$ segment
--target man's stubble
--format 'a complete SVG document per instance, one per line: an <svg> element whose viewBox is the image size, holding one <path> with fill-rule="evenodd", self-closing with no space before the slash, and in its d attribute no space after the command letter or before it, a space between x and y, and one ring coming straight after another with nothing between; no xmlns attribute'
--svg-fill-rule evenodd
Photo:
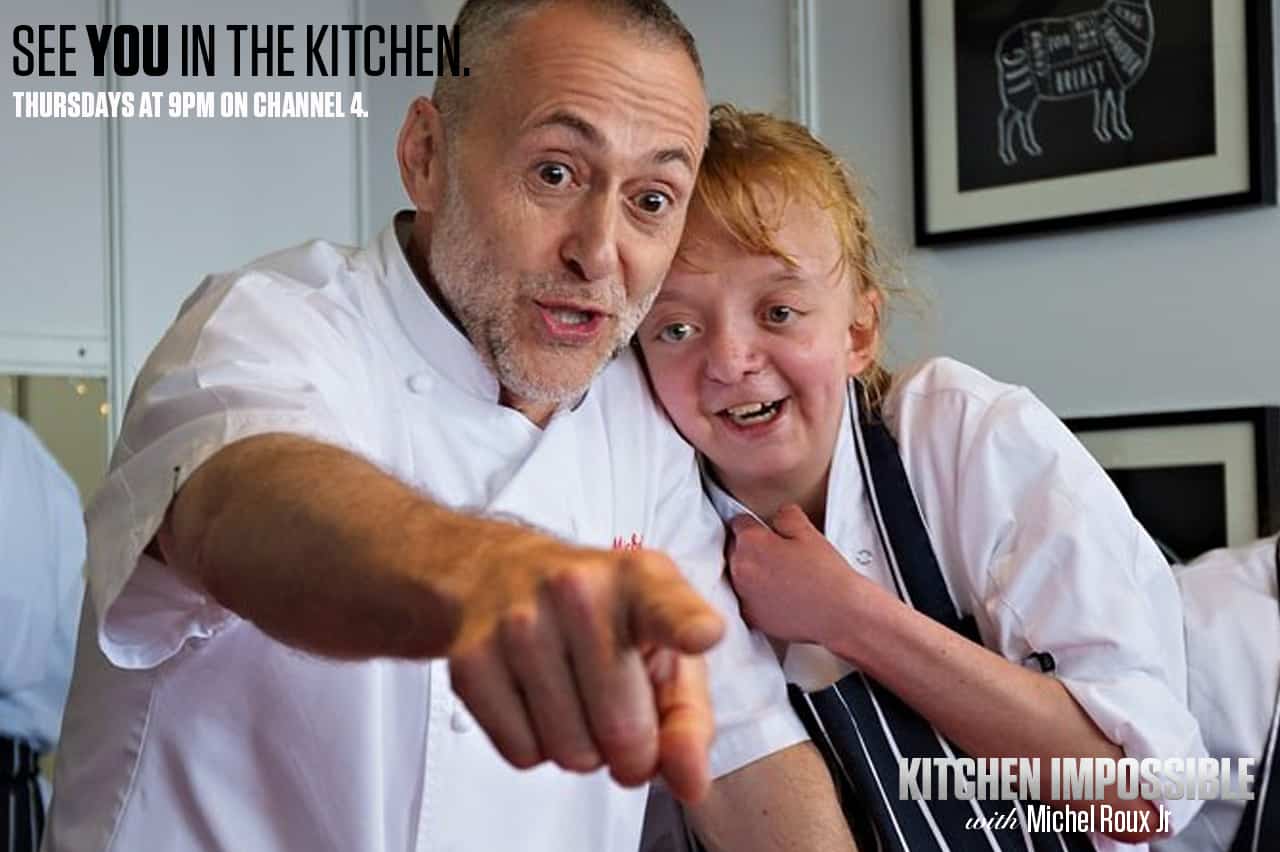
<svg viewBox="0 0 1280 852"><path fill-rule="evenodd" d="M624 287L619 281L583 283L566 275L503 273L494 261L497 251L477 234L485 234L455 179L456 168L448 168L444 201L433 223L429 257L430 270L439 289L476 350L508 394L527 403L564 405L578 400L605 365L623 351L659 293L659 286L652 286L639 302L627 304ZM586 300L618 316L608 355L593 366L586 377L577 381L551 375L556 370L539 370L533 362L541 356L535 351L522 354L518 339L520 302L541 296Z"/></svg>

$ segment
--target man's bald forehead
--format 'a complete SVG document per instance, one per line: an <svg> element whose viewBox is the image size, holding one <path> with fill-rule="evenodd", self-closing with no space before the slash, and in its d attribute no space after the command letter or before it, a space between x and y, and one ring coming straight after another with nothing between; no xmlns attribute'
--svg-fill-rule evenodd
<svg viewBox="0 0 1280 852"><path fill-rule="evenodd" d="M693 64L699 78L703 80L703 71L693 36L664 0L466 0L455 21L464 58L471 69L490 65L499 53L503 43L519 23L539 9L558 4L578 5L585 13L609 20L638 35L681 49ZM467 81L453 76L443 76L437 80L433 99L447 126L455 126L464 117L476 90L474 73Z"/></svg>

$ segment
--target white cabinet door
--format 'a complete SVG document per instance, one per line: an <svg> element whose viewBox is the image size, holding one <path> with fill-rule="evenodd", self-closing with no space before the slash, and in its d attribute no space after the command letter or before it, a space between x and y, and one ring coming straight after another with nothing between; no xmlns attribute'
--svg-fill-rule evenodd
<svg viewBox="0 0 1280 852"><path fill-rule="evenodd" d="M99 3L94 0L10 0L0 4L0 32L9 43L0 72L0 93L7 100L0 112L0 256L5 259L0 281L0 373L43 373L102 374L107 368L107 322L105 281L104 120L88 118L25 118L15 114L20 109L26 114L25 92L101 91L104 82L93 76L84 25L99 23ZM39 76L39 30L34 43L21 38L22 52L13 43L18 25L74 25L66 40L77 52L67 54L67 65L77 76ZM34 75L18 76L13 62L27 69L27 50L32 53ZM59 69L61 50L43 59L55 71ZM46 37L48 46L57 48L60 36L56 29Z"/></svg>

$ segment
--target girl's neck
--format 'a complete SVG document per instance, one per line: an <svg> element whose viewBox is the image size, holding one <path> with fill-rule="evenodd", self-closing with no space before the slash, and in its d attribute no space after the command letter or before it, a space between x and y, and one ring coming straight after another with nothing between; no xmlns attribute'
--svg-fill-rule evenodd
<svg viewBox="0 0 1280 852"><path fill-rule="evenodd" d="M815 472L797 472L793 477L747 481L738 481L713 467L711 471L715 480L736 499L760 518L766 521L771 520L784 505L796 504L802 509L816 529L823 530L824 525L830 461Z"/></svg>

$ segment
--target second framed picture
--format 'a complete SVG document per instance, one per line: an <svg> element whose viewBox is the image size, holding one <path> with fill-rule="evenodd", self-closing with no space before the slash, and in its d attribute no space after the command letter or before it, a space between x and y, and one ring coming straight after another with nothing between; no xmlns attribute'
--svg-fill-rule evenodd
<svg viewBox="0 0 1280 852"><path fill-rule="evenodd" d="M913 99L917 243L932 244L1235 205L1275 202L1275 150L1270 0L912 0Z"/></svg>
<svg viewBox="0 0 1280 852"><path fill-rule="evenodd" d="M1280 406L1262 407L1155 413L1067 419L1066 423L1114 481L1134 513L1173 562L1186 562L1212 548L1241 546L1280 530Z"/></svg>

